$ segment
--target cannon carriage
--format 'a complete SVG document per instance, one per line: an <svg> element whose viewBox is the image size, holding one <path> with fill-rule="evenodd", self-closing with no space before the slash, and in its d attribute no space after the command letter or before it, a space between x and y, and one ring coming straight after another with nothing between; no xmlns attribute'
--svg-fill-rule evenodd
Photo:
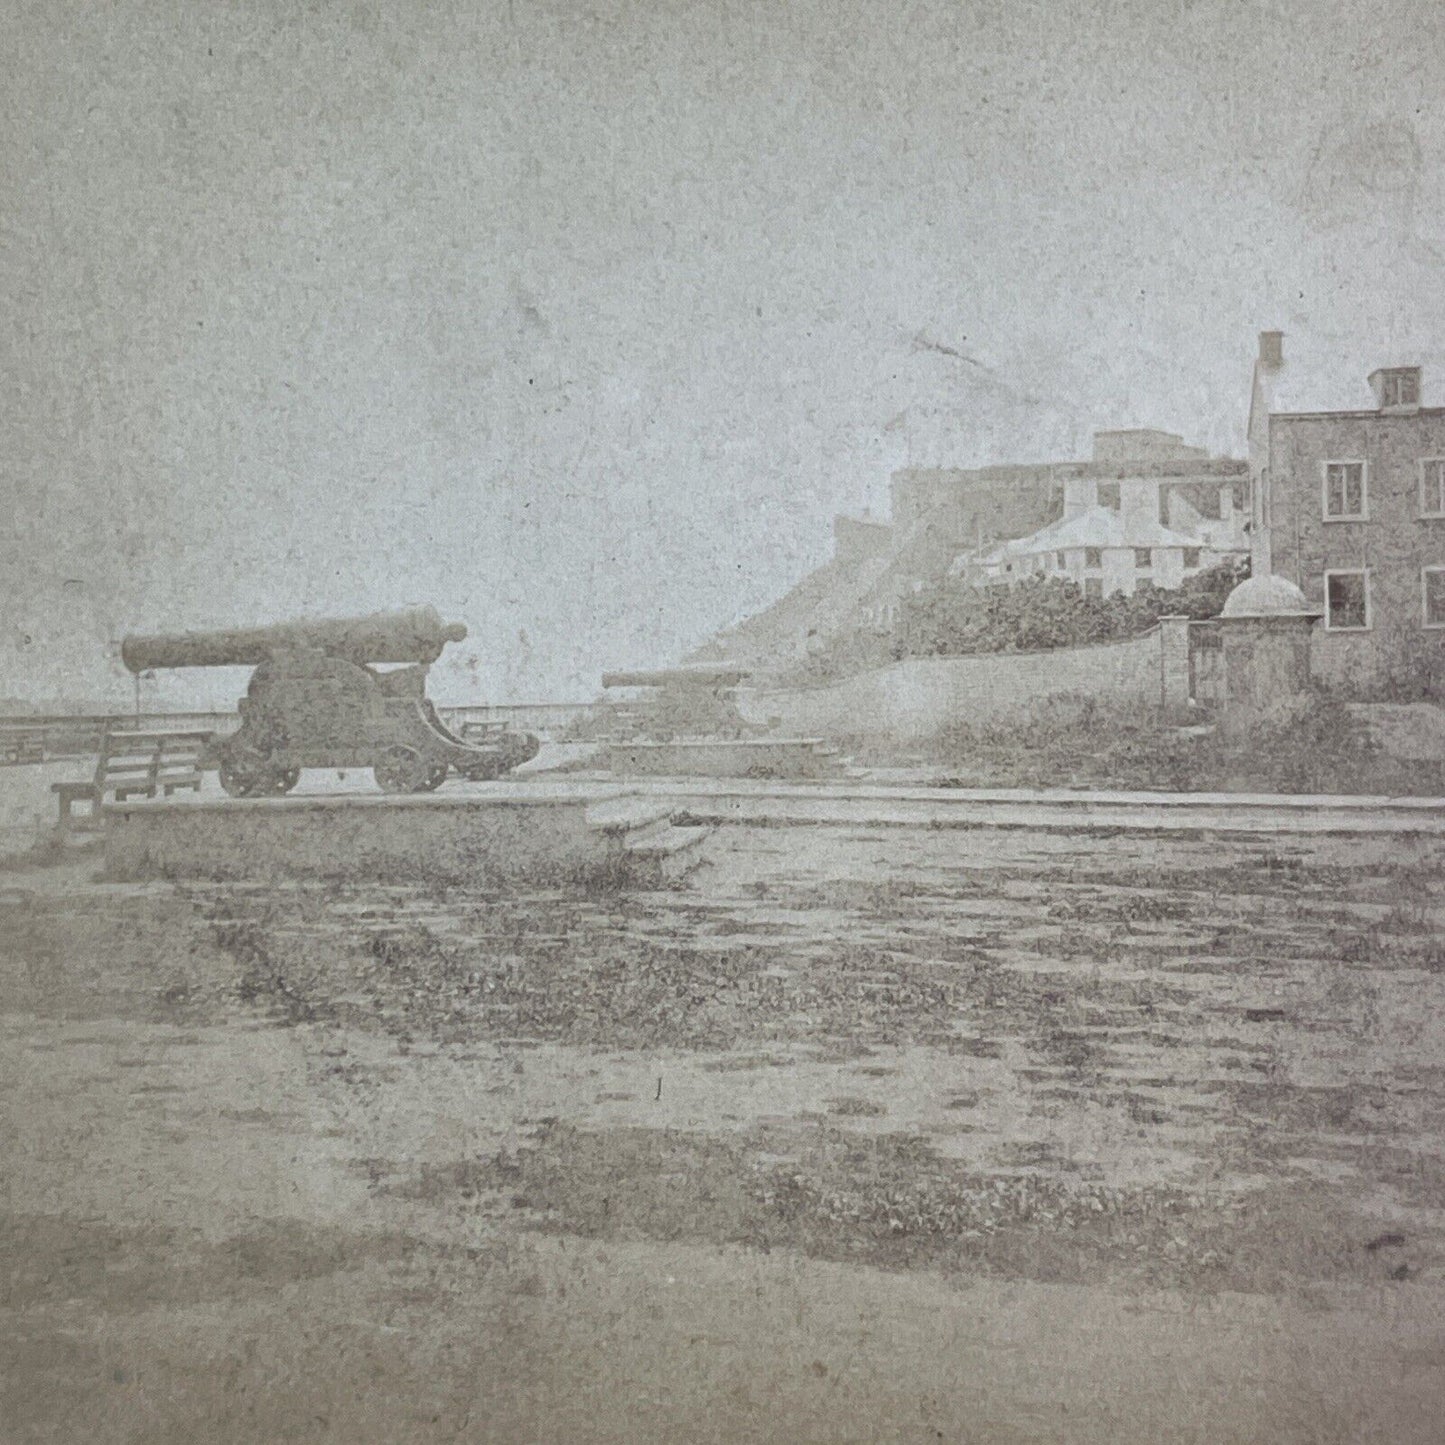
<svg viewBox="0 0 1445 1445"><path fill-rule="evenodd" d="M734 700L735 690L750 674L736 667L694 665L653 670L610 671L602 675L602 688L640 691L643 697L635 703L609 706L618 736L665 743L692 736L740 740L763 731L743 717Z"/></svg>
<svg viewBox="0 0 1445 1445"><path fill-rule="evenodd" d="M371 768L378 785L389 793L431 792L454 773L471 780L496 779L536 755L539 745L533 734L502 730L477 743L462 739L445 726L425 692L426 672L448 643L466 638L464 625L444 624L432 608L425 608L352 619L286 623L254 629L125 638L121 659L136 674L162 668L248 666L255 668L240 708L241 727L217 745L213 759L223 788L234 797L282 795L296 785L302 768Z"/></svg>

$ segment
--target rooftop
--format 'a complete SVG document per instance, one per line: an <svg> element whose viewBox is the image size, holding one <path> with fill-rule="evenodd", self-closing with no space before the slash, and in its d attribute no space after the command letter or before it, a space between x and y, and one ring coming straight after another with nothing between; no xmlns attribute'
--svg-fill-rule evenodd
<svg viewBox="0 0 1445 1445"><path fill-rule="evenodd" d="M1247 578L1233 589L1224 603L1221 615L1227 618L1250 617L1298 617L1319 615L1310 610L1306 597L1297 585L1285 578L1277 575L1265 575Z"/></svg>
<svg viewBox="0 0 1445 1445"><path fill-rule="evenodd" d="M1000 563L1014 557L1081 548L1161 548L1201 549L1209 544L1200 538L1174 531L1155 521L1126 519L1110 508L1093 507L1073 517L1059 520L1026 537L1006 542L987 553L982 560L985 565Z"/></svg>
<svg viewBox="0 0 1445 1445"><path fill-rule="evenodd" d="M1210 478L1231 479L1248 475L1248 462L1240 459L1200 457L1196 459L1134 457L1128 461L1074 461L998 465L975 469L923 468L900 469L892 474L893 484L930 485L941 489L963 482L1000 484L1045 477L1061 482L1072 479L1123 480L1134 478Z"/></svg>
<svg viewBox="0 0 1445 1445"><path fill-rule="evenodd" d="M1378 372L1417 367L1421 369L1420 410L1435 410L1445 403L1445 393L1438 379L1445 375L1445 348L1382 345L1375 340L1366 345L1327 337L1285 334L1282 339L1282 364L1262 370L1269 389L1268 411L1272 415L1316 415L1332 413L1377 414L1380 409L1370 378Z"/></svg>

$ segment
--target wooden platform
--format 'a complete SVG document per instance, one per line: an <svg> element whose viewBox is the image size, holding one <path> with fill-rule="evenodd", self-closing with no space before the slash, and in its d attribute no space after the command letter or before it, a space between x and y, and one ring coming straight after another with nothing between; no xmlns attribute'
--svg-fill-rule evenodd
<svg viewBox="0 0 1445 1445"><path fill-rule="evenodd" d="M708 827L677 827L671 822L678 804L609 786L556 786L498 783L458 792L400 796L373 794L300 796L259 799L177 799L116 802L104 808L106 875L116 880L161 877L254 880L321 878L517 886L604 885L648 888L680 876L697 864Z"/></svg>

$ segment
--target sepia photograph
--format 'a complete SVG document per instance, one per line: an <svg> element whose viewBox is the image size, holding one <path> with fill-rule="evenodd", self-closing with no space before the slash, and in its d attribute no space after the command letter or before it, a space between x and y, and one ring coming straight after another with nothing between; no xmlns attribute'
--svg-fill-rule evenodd
<svg viewBox="0 0 1445 1445"><path fill-rule="evenodd" d="M539 0L9 0L0 31L0 1445L1436 1445L1445 1438L1445 14L1436 0Z"/></svg>

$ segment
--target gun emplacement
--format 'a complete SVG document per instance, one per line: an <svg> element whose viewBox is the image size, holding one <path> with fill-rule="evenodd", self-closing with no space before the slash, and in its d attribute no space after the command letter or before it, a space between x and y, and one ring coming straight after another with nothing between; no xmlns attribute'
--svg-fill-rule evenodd
<svg viewBox="0 0 1445 1445"><path fill-rule="evenodd" d="M602 686L606 689L649 689L647 696L635 705L612 708L621 732L652 740L669 741L682 737L740 738L756 730L743 716L732 699L735 688L750 675L745 669L727 665L694 665L652 670L622 670L603 673Z"/></svg>
<svg viewBox="0 0 1445 1445"><path fill-rule="evenodd" d="M448 731L424 691L427 670L449 642L462 641L468 633L463 624L445 624L431 607L354 618L289 622L256 628L127 637L120 648L125 666L135 674L159 668L251 666L255 669L240 708L242 727L221 745L218 760L221 785L234 796L282 795L296 784L302 767L371 767L378 784L388 792L433 791L453 770L472 780L494 779L537 754L539 743L533 735L504 730L475 744ZM377 666L405 664L394 671L378 672Z"/></svg>

